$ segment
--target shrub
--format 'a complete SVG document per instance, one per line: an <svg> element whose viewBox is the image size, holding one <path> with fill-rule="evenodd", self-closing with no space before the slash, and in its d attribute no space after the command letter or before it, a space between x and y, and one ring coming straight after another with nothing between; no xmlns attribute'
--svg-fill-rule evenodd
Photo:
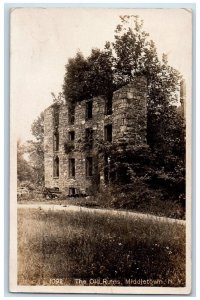
<svg viewBox="0 0 200 300"><path fill-rule="evenodd" d="M169 217L181 219L185 219L185 209L181 202L181 199L177 201L166 200L163 195L163 191L158 189L151 189L145 184L138 179L137 178L134 185L126 185L122 186L112 185L106 186L99 191L101 192L97 194L96 199L100 206L107 208L124 209L138 211L136 212L148 213L156 215Z"/></svg>

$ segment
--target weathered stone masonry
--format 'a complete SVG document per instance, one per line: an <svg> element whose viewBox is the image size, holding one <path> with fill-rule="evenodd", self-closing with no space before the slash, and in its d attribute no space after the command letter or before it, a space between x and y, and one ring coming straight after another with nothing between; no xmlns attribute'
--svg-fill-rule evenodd
<svg viewBox="0 0 200 300"><path fill-rule="evenodd" d="M112 100L112 113L108 112L105 97L97 97L77 103L74 109L74 117L70 107L66 104L54 104L47 108L44 113L44 139L45 161L45 187L57 187L62 191L68 194L83 194L88 193L95 183L104 184L104 170L97 167L99 166L96 155L96 140L104 140L110 142L121 142L125 141L133 145L141 145L146 144L147 114L147 86L146 81L142 76L134 79L131 83L114 92Z"/></svg>

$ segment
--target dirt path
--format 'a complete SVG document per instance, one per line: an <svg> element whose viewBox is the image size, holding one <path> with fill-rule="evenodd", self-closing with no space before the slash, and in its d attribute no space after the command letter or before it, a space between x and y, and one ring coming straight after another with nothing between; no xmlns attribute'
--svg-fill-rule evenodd
<svg viewBox="0 0 200 300"><path fill-rule="evenodd" d="M105 214L105 213L117 216L124 216L133 218L150 219L155 220L161 222L165 222L181 224L185 225L186 221L185 220L181 220L164 217L161 217L150 214L139 213L127 211L106 209L100 209L90 208L72 205L64 205L46 204L40 203L42 204L37 203L39 204L18 204L18 208L28 208L41 209L46 211L50 210L57 211L63 211L84 212L89 212L93 213L93 212L101 214Z"/></svg>

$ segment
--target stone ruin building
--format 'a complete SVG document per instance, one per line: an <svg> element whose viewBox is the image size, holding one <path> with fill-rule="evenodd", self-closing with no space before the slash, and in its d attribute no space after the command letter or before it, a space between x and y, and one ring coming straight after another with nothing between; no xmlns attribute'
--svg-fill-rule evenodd
<svg viewBox="0 0 200 300"><path fill-rule="evenodd" d="M92 189L96 186L100 187L108 183L108 171L109 157L104 157L100 163L97 153L97 145L99 140L108 143L116 143L125 142L132 146L143 146L147 144L146 136L147 130L147 83L145 77L135 77L132 82L113 93L112 99L107 99L101 96L79 102L72 108L67 101L63 104L54 103L44 111L44 155L45 177L45 187L50 188L56 188L68 195L72 196L77 195L88 195ZM186 93L185 82L183 79L180 85L180 95L179 99L181 105L176 109L185 117L185 103Z"/></svg>
<svg viewBox="0 0 200 300"><path fill-rule="evenodd" d="M106 184L107 174L105 166L108 162L108 157L101 164L97 161L96 148L98 139L109 143L125 141L132 145L142 145L146 144L147 115L147 87L146 78L140 77L134 79L131 83L114 92L112 99L108 100L101 96L79 102L72 108L68 103L62 104L53 104L44 111L44 143L45 183L45 187L50 188L56 188L68 195L72 196L77 195L88 195L96 182L99 186Z"/></svg>

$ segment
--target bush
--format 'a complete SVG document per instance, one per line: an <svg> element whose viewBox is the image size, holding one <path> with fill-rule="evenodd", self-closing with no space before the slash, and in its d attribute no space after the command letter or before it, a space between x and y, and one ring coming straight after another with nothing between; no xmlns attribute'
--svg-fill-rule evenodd
<svg viewBox="0 0 200 300"><path fill-rule="evenodd" d="M141 205L145 203L148 206L151 201L157 199L162 199L162 193L158 190L153 190L148 187L141 179L136 177L133 181L133 182L128 184L120 185L115 184L107 186L103 189L101 190L101 194L99 195L98 196L100 203L106 206L117 208L136 209L140 208Z"/></svg>
<svg viewBox="0 0 200 300"><path fill-rule="evenodd" d="M105 208L111 208L120 209L133 210L138 212L154 214L154 215L163 216L181 219L185 219L185 209L181 202L181 199L176 201L166 200L163 195L163 191L158 189L150 189L147 184L144 184L141 180L137 179L134 185L126 185L122 186L112 185L106 186L97 194L96 198L99 205Z"/></svg>

